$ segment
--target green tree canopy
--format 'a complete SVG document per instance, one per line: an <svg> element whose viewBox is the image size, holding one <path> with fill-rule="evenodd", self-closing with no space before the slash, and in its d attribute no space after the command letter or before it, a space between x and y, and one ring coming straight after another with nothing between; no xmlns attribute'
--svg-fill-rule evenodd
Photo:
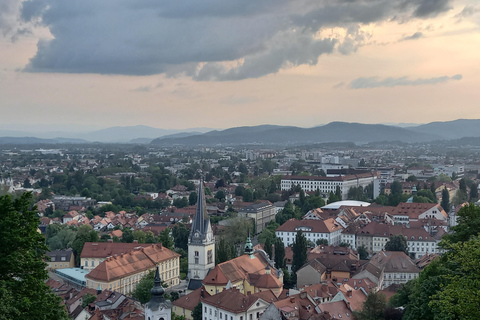
<svg viewBox="0 0 480 320"><path fill-rule="evenodd" d="M25 193L19 198L14 200L8 195L0 197L0 308L1 312L0 319L68 319L65 309L60 303L60 299L43 283L48 277L44 260L47 249L44 236L37 231L39 220L35 212L29 208L32 197L30 193Z"/></svg>
<svg viewBox="0 0 480 320"><path fill-rule="evenodd" d="M445 187L442 191L442 196L441 205L444 210L448 213L450 210L450 199L448 190Z"/></svg>
<svg viewBox="0 0 480 320"><path fill-rule="evenodd" d="M391 235L386 243L384 247L386 251L400 251L405 252L408 256L408 244L406 238L401 234L397 235Z"/></svg>
<svg viewBox="0 0 480 320"><path fill-rule="evenodd" d="M444 235L440 244L444 247L448 248L450 244L468 241L471 237L478 236L480 232L480 207L479 207L472 203L464 206L458 211L457 216L457 226L452 227L453 233L448 234Z"/></svg>
<svg viewBox="0 0 480 320"><path fill-rule="evenodd" d="M283 241L279 238L276 238L275 241L274 246L275 244L274 253L275 268L280 269L285 268L285 249Z"/></svg>
<svg viewBox="0 0 480 320"><path fill-rule="evenodd" d="M387 306L386 298L384 294L380 292L371 291L367 296L363 306L362 310L358 312L353 312L358 320L381 320L385 319L384 316L385 310Z"/></svg>
<svg viewBox="0 0 480 320"><path fill-rule="evenodd" d="M293 253L292 270L294 272L298 271L307 261L307 242L306 238L301 231L297 231L294 244L293 243L292 249Z"/></svg>
<svg viewBox="0 0 480 320"><path fill-rule="evenodd" d="M368 252L365 246L362 245L358 247L357 250L360 259L365 260L368 258Z"/></svg>

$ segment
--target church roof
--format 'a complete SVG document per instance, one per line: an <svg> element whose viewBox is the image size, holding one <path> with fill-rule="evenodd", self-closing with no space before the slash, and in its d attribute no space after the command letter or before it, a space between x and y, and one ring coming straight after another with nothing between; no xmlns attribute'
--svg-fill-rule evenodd
<svg viewBox="0 0 480 320"><path fill-rule="evenodd" d="M281 282L276 276L276 270L270 266L268 261L264 258L260 252L257 252L252 255L253 258L246 254L240 256L231 260L222 263L215 266L215 268L207 275L203 281L203 285L216 285L214 286L226 285L229 281L233 284L239 281L246 279L252 281L259 281L256 286L264 288L272 288L281 287ZM270 268L270 274L267 274L267 278L262 276L266 274L266 267ZM263 287L260 285L265 285L268 287Z"/></svg>
<svg viewBox="0 0 480 320"><path fill-rule="evenodd" d="M190 242L201 240L203 240L205 236L209 226L210 221L208 215L206 203L205 196L203 188L203 180L199 183L198 193L198 197L195 216L193 220L190 235ZM198 231L200 239L194 236Z"/></svg>
<svg viewBox="0 0 480 320"><path fill-rule="evenodd" d="M164 290L161 284L161 281L159 273L159 268L157 264L156 271L156 272L154 280L154 286L151 290L151 297L150 301L146 304L146 308L148 308L151 310L157 310L160 308L169 309L172 305L171 301L167 300L165 300L164 295L163 297L165 291Z"/></svg>

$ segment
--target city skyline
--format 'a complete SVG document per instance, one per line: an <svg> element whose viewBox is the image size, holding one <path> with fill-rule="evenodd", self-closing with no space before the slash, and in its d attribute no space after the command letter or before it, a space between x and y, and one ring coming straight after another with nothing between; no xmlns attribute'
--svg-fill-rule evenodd
<svg viewBox="0 0 480 320"><path fill-rule="evenodd" d="M216 128L268 124L310 127L337 121L369 123L425 123L458 119L480 119L478 104L480 100L480 6L473 0L452 1L448 0L414 1L402 0L296 2L267 0L247 5L238 1L228 3L212 0L199 4L193 1L182 4L145 3L138 4L86 1L73 5L53 0L34 1L6 0L0 14L0 127L11 129L17 125L54 124L74 129L142 125L168 129L202 127Z"/></svg>

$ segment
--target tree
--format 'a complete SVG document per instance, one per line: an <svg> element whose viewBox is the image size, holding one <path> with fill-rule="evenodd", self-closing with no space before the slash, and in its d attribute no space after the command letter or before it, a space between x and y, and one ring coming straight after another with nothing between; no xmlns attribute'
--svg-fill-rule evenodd
<svg viewBox="0 0 480 320"><path fill-rule="evenodd" d="M31 193L24 193L18 199L14 200L8 195L0 197L0 244L0 301L1 319L69 319L60 300L44 282L48 278L44 258L48 250L43 235L37 232L39 221L34 209L30 209Z"/></svg>
<svg viewBox="0 0 480 320"><path fill-rule="evenodd" d="M79 265L80 263L80 255L83 249L85 242L97 242L99 239L98 233L95 231L93 229L90 225L83 225L79 227L78 226L75 239L72 244L72 249L74 250L76 257L76 264Z"/></svg>
<svg viewBox="0 0 480 320"><path fill-rule="evenodd" d="M237 186L235 189L235 196L242 196L245 189L243 186Z"/></svg>
<svg viewBox="0 0 480 320"><path fill-rule="evenodd" d="M447 189L445 187L442 191L442 195L441 206L447 213L450 211L450 206L449 193Z"/></svg>
<svg viewBox="0 0 480 320"><path fill-rule="evenodd" d="M368 252L365 246L363 245L362 245L358 247L357 250L360 259L365 260L368 258Z"/></svg>
<svg viewBox="0 0 480 320"><path fill-rule="evenodd" d="M390 186L391 194L402 194L403 192L402 188L402 184L398 181L395 180Z"/></svg>
<svg viewBox="0 0 480 320"><path fill-rule="evenodd" d="M408 244L406 238L401 234L397 235L391 235L386 243L384 247L386 251L401 251L408 255Z"/></svg>
<svg viewBox="0 0 480 320"><path fill-rule="evenodd" d="M467 192L467 188L465 179L463 177L461 180L460 178L459 185L459 189L464 192L466 193Z"/></svg>
<svg viewBox="0 0 480 320"><path fill-rule="evenodd" d="M156 270L154 269L150 271L149 271L146 275L141 278L132 294L132 297L138 300L143 304L144 304L149 301L151 297L151 293L150 291L154 285L154 281L155 275ZM162 287L168 287L168 285L162 281Z"/></svg>
<svg viewBox="0 0 480 320"><path fill-rule="evenodd" d="M215 198L216 198L220 201L224 201L226 197L225 194L226 193L222 190L220 190L215 194Z"/></svg>
<svg viewBox="0 0 480 320"><path fill-rule="evenodd" d="M298 230L296 235L294 245L293 243L292 249L293 253L292 270L294 272L298 271L307 261L307 242L306 238L300 230Z"/></svg>
<svg viewBox="0 0 480 320"><path fill-rule="evenodd" d="M183 198L178 198L173 201L173 206L177 207L178 208L183 208L188 206L189 204L189 200L185 197L181 197Z"/></svg>
<svg viewBox="0 0 480 320"><path fill-rule="evenodd" d="M192 319L195 320L202 320L202 304L200 301L194 309L192 313Z"/></svg>
<svg viewBox="0 0 480 320"><path fill-rule="evenodd" d="M417 181L417 177L415 175L411 175L407 177L406 181L409 182L415 182Z"/></svg>
<svg viewBox="0 0 480 320"><path fill-rule="evenodd" d="M23 187L24 188L31 188L32 186L30 182L30 180L31 179L27 178L24 180Z"/></svg>
<svg viewBox="0 0 480 320"><path fill-rule="evenodd" d="M189 205L195 205L198 199L198 196L196 192L191 192L189 196Z"/></svg>
<svg viewBox="0 0 480 320"><path fill-rule="evenodd" d="M358 320L384 320L384 313L387 306L386 298L383 293L379 292L370 291L366 299L360 312L353 312Z"/></svg>
<svg viewBox="0 0 480 320"><path fill-rule="evenodd" d="M245 189L242 194L243 200L245 202L253 202L254 200L254 194L252 190L253 189Z"/></svg>
<svg viewBox="0 0 480 320"><path fill-rule="evenodd" d="M236 250L234 245L233 245L222 236L216 245L215 253L216 255L216 264L218 264L232 259L236 257Z"/></svg>
<svg viewBox="0 0 480 320"><path fill-rule="evenodd" d="M323 238L322 239L318 239L316 242L317 247L318 246L321 245L325 245L328 246L328 240Z"/></svg>
<svg viewBox="0 0 480 320"><path fill-rule="evenodd" d="M457 216L457 226L452 227L453 233L448 234L444 235L440 244L443 248L448 248L450 244L468 241L471 237L478 236L480 232L480 207L479 207L472 203L464 206L458 211Z"/></svg>
<svg viewBox="0 0 480 320"><path fill-rule="evenodd" d="M187 251L188 249L188 243L189 231L188 231L183 223L177 223L172 230L172 235L174 240L174 244L176 248L182 248L182 249Z"/></svg>
<svg viewBox="0 0 480 320"><path fill-rule="evenodd" d="M285 268L285 249L283 241L279 238L275 238L275 246L274 250L275 254L274 256L275 266L278 270L279 269Z"/></svg>
<svg viewBox="0 0 480 320"><path fill-rule="evenodd" d="M475 185L471 186L470 191L470 202L473 202L478 200L479 196L478 191L478 187L474 184Z"/></svg>
<svg viewBox="0 0 480 320"><path fill-rule="evenodd" d="M169 249L173 250L174 244L174 242L171 236L170 235L170 229L167 227L165 230L160 233L158 237L163 246Z"/></svg>
<svg viewBox="0 0 480 320"><path fill-rule="evenodd" d="M88 293L86 293L82 298L82 307L85 308L88 304L93 303L96 299L97 297L95 295Z"/></svg>
<svg viewBox="0 0 480 320"><path fill-rule="evenodd" d="M272 255L272 243L271 238L267 238L264 246L265 250L265 251L271 259Z"/></svg>
<svg viewBox="0 0 480 320"><path fill-rule="evenodd" d="M309 196L307 197L306 197L304 202L301 208L301 212L305 214L306 213L311 210L314 209L323 207L325 204L324 200L319 196Z"/></svg>

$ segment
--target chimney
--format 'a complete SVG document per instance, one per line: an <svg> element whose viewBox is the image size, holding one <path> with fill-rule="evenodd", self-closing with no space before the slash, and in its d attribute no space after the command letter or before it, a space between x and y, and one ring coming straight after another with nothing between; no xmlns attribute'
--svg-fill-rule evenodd
<svg viewBox="0 0 480 320"><path fill-rule="evenodd" d="M133 243L137 243L138 245L138 240L133 240Z"/></svg>
<svg viewBox="0 0 480 320"><path fill-rule="evenodd" d="M247 295L251 295L251 291L249 291L248 290Z"/></svg>
<svg viewBox="0 0 480 320"><path fill-rule="evenodd" d="M204 298L204 290L202 287L201 292L201 298Z"/></svg>
<svg viewBox="0 0 480 320"><path fill-rule="evenodd" d="M113 243L113 239L108 239L107 242L112 243Z"/></svg>
<svg viewBox="0 0 480 320"><path fill-rule="evenodd" d="M347 297L352 297L352 289L348 289L347 292Z"/></svg>

